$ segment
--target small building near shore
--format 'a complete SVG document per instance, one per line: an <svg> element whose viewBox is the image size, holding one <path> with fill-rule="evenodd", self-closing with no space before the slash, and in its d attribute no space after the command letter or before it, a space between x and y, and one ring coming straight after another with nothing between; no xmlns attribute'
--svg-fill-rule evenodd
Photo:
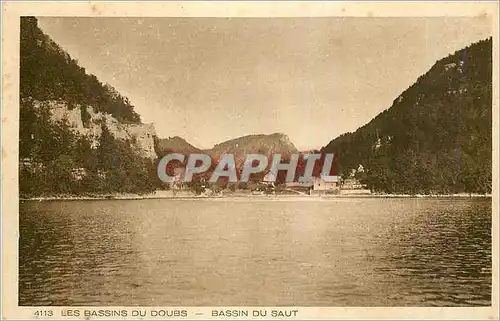
<svg viewBox="0 0 500 321"><path fill-rule="evenodd" d="M313 184L313 181L307 182L297 182L293 181L295 182L289 182L285 183L285 185L287 188L300 187L312 188Z"/></svg>
<svg viewBox="0 0 500 321"><path fill-rule="evenodd" d="M364 185L360 183L357 179L352 178L348 178L343 180L341 186L343 190L349 190L364 189L365 187Z"/></svg>
<svg viewBox="0 0 500 321"><path fill-rule="evenodd" d="M340 187L341 187L341 194L344 195L366 195L371 194L371 191L364 185L356 179L354 178L347 178L349 179L342 180Z"/></svg>
<svg viewBox="0 0 500 321"><path fill-rule="evenodd" d="M318 178L314 178L313 183L312 190L317 191L336 191L340 189L340 177L338 176L324 176L322 175Z"/></svg>
<svg viewBox="0 0 500 321"><path fill-rule="evenodd" d="M262 183L271 186L275 187L275 180L273 176L270 171L266 173L262 180Z"/></svg>
<svg viewBox="0 0 500 321"><path fill-rule="evenodd" d="M181 189L183 186L183 180L185 169L184 167L175 167L173 171L173 176L174 178L172 182L168 184L170 185L170 188L177 189Z"/></svg>

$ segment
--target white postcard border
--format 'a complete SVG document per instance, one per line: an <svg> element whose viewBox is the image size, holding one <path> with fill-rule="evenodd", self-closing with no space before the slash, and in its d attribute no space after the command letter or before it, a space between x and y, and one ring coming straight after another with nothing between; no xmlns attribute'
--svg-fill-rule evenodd
<svg viewBox="0 0 500 321"><path fill-rule="evenodd" d="M2 22L3 26L2 41L3 92L2 99L2 279L2 314L4 319L63 319L62 310L75 310L124 309L128 311L136 310L185 309L189 311L186 320L205 319L221 319L210 315L212 310L294 310L298 310L296 317L286 318L303 320L318 319L350 319L354 320L369 319L461 319L482 320L499 318L498 293L498 234L499 225L498 206L498 158L499 134L498 121L499 117L498 46L499 27L498 20L498 2L446 2L442 1L414 2L374 2L295 2L291 1L267 2L194 2L67 2L11 2L3 3ZM320 17L334 16L355 17L410 17L479 16L486 15L491 19L493 38L493 87L493 181L492 252L493 270L492 307L464 308L421 308L399 307L377 308L337 307L154 307L18 307L18 273L19 201L18 188L19 90L19 16L62 16L109 17L113 16L156 17ZM53 311L53 315L35 317L34 311ZM265 319L261 317L242 317L230 319ZM130 314L123 319L139 319ZM95 319L118 319L115 317L104 317Z"/></svg>

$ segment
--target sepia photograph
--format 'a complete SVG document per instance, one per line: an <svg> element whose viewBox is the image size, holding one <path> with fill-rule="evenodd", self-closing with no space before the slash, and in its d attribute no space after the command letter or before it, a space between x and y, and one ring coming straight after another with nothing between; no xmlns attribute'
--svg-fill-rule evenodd
<svg viewBox="0 0 500 321"><path fill-rule="evenodd" d="M497 171L498 84L497 15L348 15L177 15L107 15L92 7L94 15L22 14L18 17L16 58L18 81L13 105L1 107L16 110L15 136L2 138L3 144L15 145L15 168L2 167L2 207L9 203L16 216L14 265L15 305L34 308L31 317L123 318L134 317L177 319L200 317L219 319L242 318L294 319L301 316L299 307L491 307L497 305L497 201ZM149 307L145 315L118 307ZM16 184L6 184L6 170L12 171ZM79 307L57 313L51 307ZM4 190L10 190L17 198L5 198ZM257 307L281 307L259 313ZM192 307L211 308L195 314Z"/></svg>

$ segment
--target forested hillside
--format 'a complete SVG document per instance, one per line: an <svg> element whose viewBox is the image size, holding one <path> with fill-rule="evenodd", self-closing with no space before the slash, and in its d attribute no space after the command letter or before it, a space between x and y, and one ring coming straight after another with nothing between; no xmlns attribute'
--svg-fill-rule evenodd
<svg viewBox="0 0 500 321"><path fill-rule="evenodd" d="M21 21L20 58L20 86L21 97L30 97L38 101L51 100L63 100L72 106L79 104L80 106L91 105L98 111L110 114L120 121L140 123L140 117L134 110L128 99L122 96L110 85L101 83L94 75L87 74L84 68L78 65L77 61L73 59L46 35L42 31L37 24L37 19L33 17L23 17Z"/></svg>
<svg viewBox="0 0 500 321"><path fill-rule="evenodd" d="M471 45L439 61L410 87L394 100L392 106L355 132L342 135L323 148L323 152L334 152L338 155L344 176L355 175L366 183L371 190L390 193L491 193L492 137L492 43L491 38ZM363 165L364 171L355 172L359 165Z"/></svg>
<svg viewBox="0 0 500 321"><path fill-rule="evenodd" d="M20 193L22 197L62 195L101 194L120 192L130 192L139 193L153 190L157 181L153 160L147 158L138 146L137 141L145 142L148 128L140 123L140 118L127 99L116 92L111 86L102 84L92 75L88 75L82 67L38 28L36 19L31 17L21 17L20 59L20 116L19 165ZM72 124L66 119L68 115L73 117Z"/></svg>

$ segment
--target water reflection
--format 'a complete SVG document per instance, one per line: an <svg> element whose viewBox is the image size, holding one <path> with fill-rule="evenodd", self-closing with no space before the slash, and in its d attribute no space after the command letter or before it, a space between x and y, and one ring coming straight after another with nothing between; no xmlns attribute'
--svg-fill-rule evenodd
<svg viewBox="0 0 500 321"><path fill-rule="evenodd" d="M162 200L55 202L22 202L20 216L19 305L171 305L227 305L376 306L472 306L491 305L491 200L386 199L292 200L221 199L217 200Z"/></svg>

